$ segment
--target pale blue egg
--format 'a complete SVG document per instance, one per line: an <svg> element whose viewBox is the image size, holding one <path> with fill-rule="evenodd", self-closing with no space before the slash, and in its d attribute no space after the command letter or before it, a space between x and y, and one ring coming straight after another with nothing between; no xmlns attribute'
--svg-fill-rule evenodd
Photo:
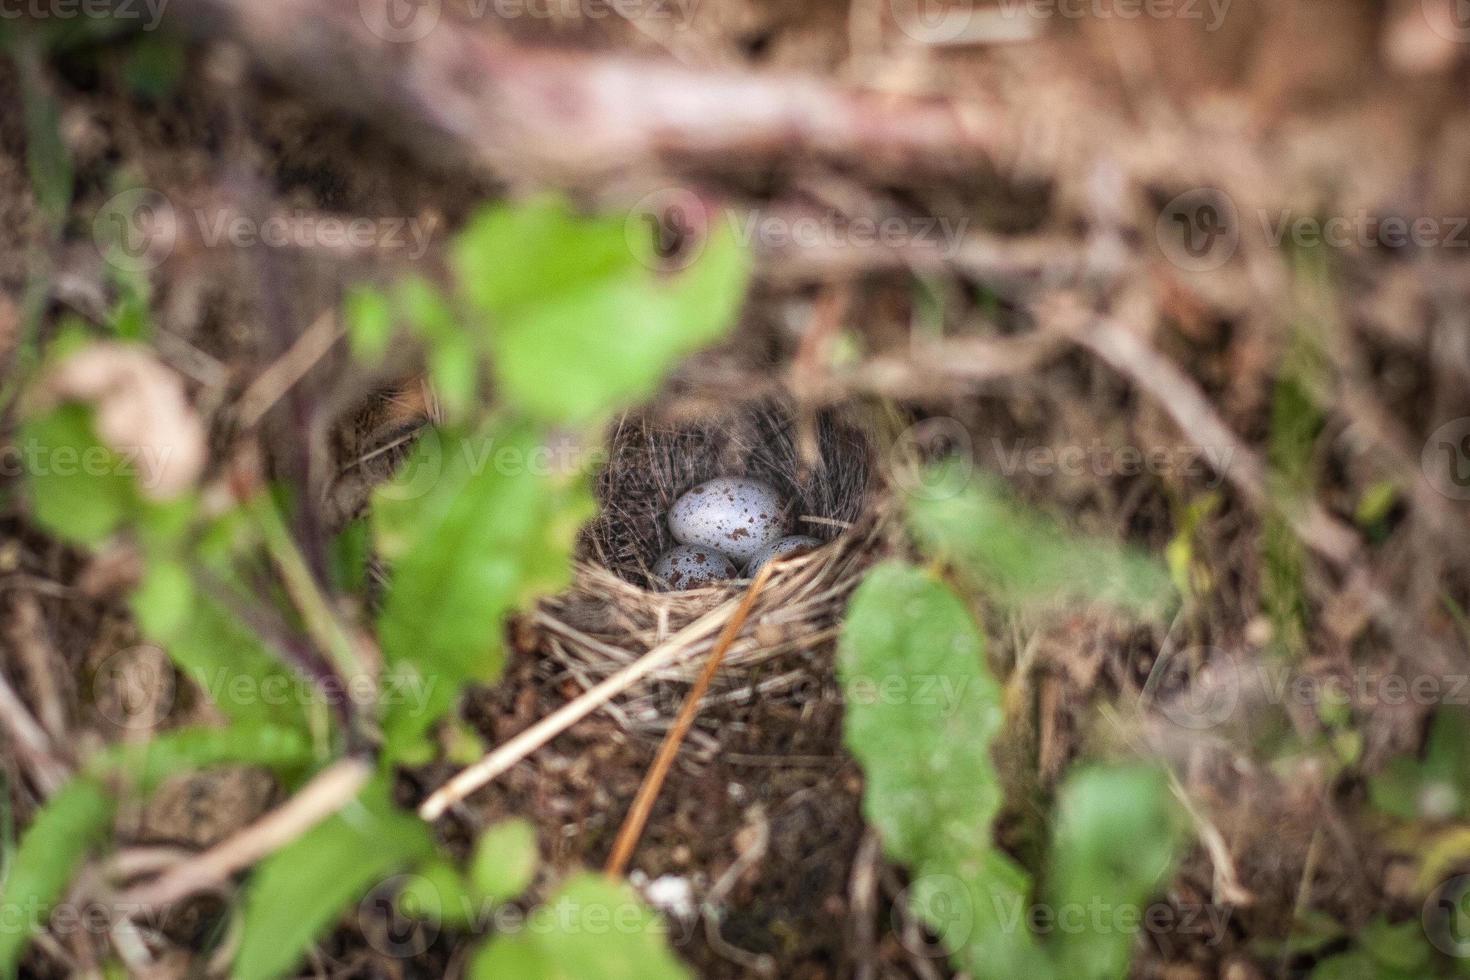
<svg viewBox="0 0 1470 980"><path fill-rule="evenodd" d="M668 525L675 539L681 543L706 547L728 556L740 565L746 563L764 547L782 537L784 533L782 500L775 490L762 482L746 478L722 477L698 485L680 497L669 511Z"/></svg>
<svg viewBox="0 0 1470 980"><path fill-rule="evenodd" d="M654 575L664 583L663 591L678 591L704 587L734 578L736 574L736 566L724 555L711 549L694 545L682 544L674 547L659 558L653 569Z"/></svg>

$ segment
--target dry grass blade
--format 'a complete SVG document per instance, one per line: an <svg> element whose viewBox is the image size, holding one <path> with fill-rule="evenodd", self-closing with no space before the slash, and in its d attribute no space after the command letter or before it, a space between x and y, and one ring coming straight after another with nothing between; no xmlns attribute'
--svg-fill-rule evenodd
<svg viewBox="0 0 1470 980"><path fill-rule="evenodd" d="M762 592L781 563L777 561L764 567L754 580L722 631L701 673L686 698L672 728L667 734L620 831L606 866L608 876L621 877L641 834L673 761L691 726L701 701L733 642Z"/></svg>
<svg viewBox="0 0 1470 980"><path fill-rule="evenodd" d="M337 763L317 776L282 806L228 839L161 874L157 879L130 890L118 900L122 907L139 910L167 906L197 892L219 885L231 875L249 866L291 842L353 800L372 775L372 767L364 761L353 759Z"/></svg>

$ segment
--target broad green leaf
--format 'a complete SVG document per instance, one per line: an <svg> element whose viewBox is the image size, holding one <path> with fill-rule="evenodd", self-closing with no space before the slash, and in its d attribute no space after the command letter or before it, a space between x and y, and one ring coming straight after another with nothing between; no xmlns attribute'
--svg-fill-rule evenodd
<svg viewBox="0 0 1470 980"><path fill-rule="evenodd" d="M13 912L0 921L0 976L14 978L21 953L34 930L44 925L48 911L61 895L89 849L105 836L113 818L113 803L101 785L89 779L74 779L53 796L33 819L18 848L0 892L0 907Z"/></svg>
<svg viewBox="0 0 1470 980"><path fill-rule="evenodd" d="M521 894L533 881L539 860L535 827L525 819L510 819L491 826L483 832L477 844L470 869L470 878L480 898L496 903L504 902Z"/></svg>
<svg viewBox="0 0 1470 980"><path fill-rule="evenodd" d="M1433 717L1422 760L1404 755L1394 757L1382 772L1369 780L1370 799L1378 809L1404 819L1442 820L1464 815L1470 803L1470 713L1451 705L1441 707Z"/></svg>
<svg viewBox="0 0 1470 980"><path fill-rule="evenodd" d="M535 596L561 588L570 577L569 556L578 527L594 510L583 475L552 472L533 433L523 425L500 422L473 438L445 434L421 441L404 467L409 474L377 491L373 515L375 541L393 568L379 623L379 637L388 664L420 698L397 698L389 705L385 731L389 758L408 748L421 732L450 706L465 682L495 680L503 666L503 631L506 616ZM437 479L420 480L422 473L437 473Z"/></svg>
<svg viewBox="0 0 1470 980"><path fill-rule="evenodd" d="M1015 501L994 480L977 474L956 494L933 500L918 495L908 502L909 522L918 541L930 554L953 563L1000 599L1022 604L1090 600L1153 614L1162 611L1174 598L1170 574L1163 563L1114 541L1071 534L1052 520ZM941 473L925 478L926 486L949 485Z"/></svg>
<svg viewBox="0 0 1470 980"><path fill-rule="evenodd" d="M466 928L475 924L475 917L479 911L467 883L457 869L446 861L433 858L415 872L399 893L396 900L399 912L404 915L433 921L459 928Z"/></svg>
<svg viewBox="0 0 1470 980"><path fill-rule="evenodd" d="M662 273L621 216L580 218L558 199L544 198L521 206L492 208L475 219L456 244L454 258L460 284L471 303L487 320L485 331L494 356L494 370L503 395L520 408L548 421L584 423L603 417L618 406L650 395L666 371L678 358L720 338L730 326L744 293L748 260L728 223L715 222L695 262L675 274Z"/></svg>
<svg viewBox="0 0 1470 980"><path fill-rule="evenodd" d="M108 747L88 760L88 770L97 774L117 773L126 777L145 795L164 780L179 774L220 765L256 765L278 770L300 770L309 766L314 758L311 744L301 730L270 725L262 726L237 725L227 728L191 728L172 731L156 736L145 742L124 743Z"/></svg>
<svg viewBox="0 0 1470 980"><path fill-rule="evenodd" d="M910 907L947 943L958 966L988 975L1037 975L1039 956L1022 915L1029 890L1027 874L992 846L991 825L1002 803L1002 792L989 749L1003 721L1001 689L986 669L983 639L966 607L952 591L915 568L889 563L873 570L854 595L847 616L837 663L846 698L845 740L865 770L864 810L870 823L880 831L887 854L911 868Z"/></svg>
<svg viewBox="0 0 1470 980"><path fill-rule="evenodd" d="M261 638L196 585L180 565L165 557L151 563L137 592L132 597L131 607L144 634L167 652L170 658L226 716L253 725L304 723L312 707L320 704L320 696L301 678L292 673L265 647ZM220 568L218 574L228 576L227 570Z"/></svg>
<svg viewBox="0 0 1470 980"><path fill-rule="evenodd" d="M264 980L285 974L299 961L309 943L334 922L344 909L378 882L434 852L426 825L392 806L385 779L380 777L365 787L356 800L262 862L252 878L245 901L243 937L232 975L238 980Z"/></svg>
<svg viewBox="0 0 1470 980"><path fill-rule="evenodd" d="M600 875L582 874L567 882L543 907L532 913L532 928L521 934L496 937L477 955L471 970L473 980L671 980L687 980L689 974L668 948L663 924L626 883L613 882Z"/></svg>
<svg viewBox="0 0 1470 980"><path fill-rule="evenodd" d="M65 541L88 545L98 544L139 508L138 496L128 463L99 441L93 430L91 408L78 404L66 404L21 425L18 448L25 469L32 514L45 529Z"/></svg>
<svg viewBox="0 0 1470 980"><path fill-rule="evenodd" d="M1080 980L1125 978L1148 901L1166 887L1184 837L1184 825L1173 803L1165 773L1156 768L1139 764L1087 768L1070 776L1059 794L1057 825L1055 829L1048 896L1061 923L1067 914L1087 924L1082 930L1059 929L1057 950L1059 975Z"/></svg>
<svg viewBox="0 0 1470 980"><path fill-rule="evenodd" d="M532 936L509 935L496 937L482 947L472 961L469 975L472 980L506 980L511 977L517 980L571 980L558 967L555 961Z"/></svg>

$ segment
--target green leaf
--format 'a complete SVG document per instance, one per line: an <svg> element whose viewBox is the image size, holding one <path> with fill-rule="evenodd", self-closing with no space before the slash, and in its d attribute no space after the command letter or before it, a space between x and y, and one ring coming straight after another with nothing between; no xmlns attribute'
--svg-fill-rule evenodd
<svg viewBox="0 0 1470 980"><path fill-rule="evenodd" d="M1454 705L1440 707L1433 717L1422 760L1407 756L1395 756L1382 772L1369 780L1370 799L1378 809L1404 819L1444 820L1464 815L1470 803L1470 713Z"/></svg>
<svg viewBox="0 0 1470 980"><path fill-rule="evenodd" d="M30 936L46 922L46 914L60 896L90 848L104 838L113 818L113 804L102 785L90 779L75 779L57 792L37 814L21 841L0 894L0 907L13 912L0 921L0 976L15 977L19 959Z"/></svg>
<svg viewBox="0 0 1470 980"><path fill-rule="evenodd" d="M72 160L60 132L61 104L48 82L47 72L34 38L27 38L14 49L20 84L26 131L26 163L32 185L41 208L58 229L64 221L73 196L74 173Z"/></svg>
<svg viewBox="0 0 1470 980"><path fill-rule="evenodd" d="M400 913L407 916L434 921L458 928L465 928L474 925L476 906L467 884L457 869L445 861L435 859L428 862L413 875L397 895L397 906Z"/></svg>
<svg viewBox="0 0 1470 980"><path fill-rule="evenodd" d="M535 827L525 819L510 819L493 825L484 831L478 841L470 869L470 878L480 898L499 904L520 895L534 879L539 859Z"/></svg>
<svg viewBox="0 0 1470 980"><path fill-rule="evenodd" d="M909 522L918 541L929 553L952 563L1003 600L1021 604L1047 604L1079 599L1109 604L1146 613L1160 613L1175 597L1169 571L1160 561L1110 540L1073 534L1045 516L1013 500L997 482L976 474L962 491L940 499L911 498L908 505ZM924 478L925 486L953 485L939 471Z"/></svg>
<svg viewBox="0 0 1470 980"><path fill-rule="evenodd" d="M620 405L650 395L669 367L680 357L720 338L731 324L745 291L748 260L728 223L715 222L695 262L675 275L661 274L649 251L641 251L622 217L577 217L560 199L544 198L519 206L490 208L475 219L455 244L454 259L461 287L472 305L488 320L485 329L494 356L496 377L505 396L520 408L548 421L584 423L601 418Z"/></svg>
<svg viewBox="0 0 1470 980"><path fill-rule="evenodd" d="M888 855L912 868L911 907L949 947L958 967L991 975L1037 975L1039 956L1021 915L1030 888L1026 873L993 847L990 826L1002 803L1002 791L989 749L1003 721L1001 688L986 670L983 639L966 607L952 591L910 566L889 563L872 570L851 600L837 662L846 700L845 739L866 773L864 807L868 820L880 831Z"/></svg>
<svg viewBox="0 0 1470 980"><path fill-rule="evenodd" d="M387 876L430 855L434 850L425 824L393 807L384 777L367 784L356 800L265 860L254 873L245 901L244 932L232 975L239 980L264 980L285 974L299 961L306 948L352 902Z"/></svg>
<svg viewBox="0 0 1470 980"><path fill-rule="evenodd" d="M41 526L64 541L93 546L110 536L138 506L138 495L127 465L94 435L91 408L80 404L66 404L21 425L19 447L25 470L32 514Z"/></svg>
<svg viewBox="0 0 1470 980"><path fill-rule="evenodd" d="M664 940L665 928L659 918L644 905L629 885L597 875L583 874L569 880L533 918L538 927L518 935L495 937L475 958L469 975L476 980L688 980L689 974L674 956Z"/></svg>
<svg viewBox="0 0 1470 980"><path fill-rule="evenodd" d="M496 937L480 949L473 959L469 974L471 980L565 980L573 980L559 969L555 961L533 937L509 935Z"/></svg>
<svg viewBox="0 0 1470 980"><path fill-rule="evenodd" d="M354 355L369 362L377 361L386 350L393 332L393 316L390 301L380 292L367 286L359 286L350 290L344 300L344 320L347 327L349 344Z"/></svg>
<svg viewBox="0 0 1470 980"><path fill-rule="evenodd" d="M1061 929L1058 946L1059 975L1074 978L1121 978L1127 975L1131 954L1149 900L1168 883L1186 830L1172 799L1166 775L1157 768L1140 764L1087 768L1070 776L1059 794L1058 818L1053 845L1050 898L1062 923L1064 911L1088 923L1083 931Z"/></svg>
<svg viewBox="0 0 1470 980"><path fill-rule="evenodd" d="M272 725L257 726L238 725L227 728L190 728L171 731L144 742L117 744L98 752L88 760L88 771L98 774L121 774L135 784L139 792L146 794L166 779L179 774L225 764L262 766L276 770L303 770L313 762L314 756L310 742L300 730Z"/></svg>
<svg viewBox="0 0 1470 980"><path fill-rule="evenodd" d="M450 706L465 681L493 681L502 670L504 618L535 596L560 589L570 578L569 557L578 527L593 511L592 499L581 474L558 474L538 462L540 443L526 426L499 422L475 438L446 434L421 441L403 469L408 474L377 491L373 515L375 541L393 568L379 623L379 636L387 662L422 699L399 698L390 706L385 728L388 757L407 750L421 732ZM438 472L426 488L419 475Z"/></svg>
<svg viewBox="0 0 1470 980"><path fill-rule="evenodd" d="M304 725L310 708L320 705L320 695L268 652L259 636L241 623L166 561L150 568L139 591L132 597L132 608L142 631L167 652L170 658L226 716L235 721L263 725L272 723Z"/></svg>
<svg viewBox="0 0 1470 980"><path fill-rule="evenodd" d="M1358 942L1369 955L1386 969L1412 975L1423 975L1429 965L1431 949L1424 930L1424 923L1417 918L1394 925L1381 918L1369 922L1358 935Z"/></svg>
<svg viewBox="0 0 1470 980"><path fill-rule="evenodd" d="M137 94L149 99L160 100L170 95L175 91L186 66L186 58L183 42L175 37L156 33L143 35L133 42L124 66L124 76L130 88Z"/></svg>

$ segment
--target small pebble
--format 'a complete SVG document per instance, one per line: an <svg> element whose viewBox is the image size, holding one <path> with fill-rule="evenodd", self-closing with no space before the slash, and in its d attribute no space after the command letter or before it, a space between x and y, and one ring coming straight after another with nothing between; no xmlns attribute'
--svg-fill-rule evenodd
<svg viewBox="0 0 1470 980"><path fill-rule="evenodd" d="M736 566L724 555L711 549L694 545L682 544L671 549L658 559L653 570L654 574L666 584L665 591L677 591L704 587L734 578L736 574Z"/></svg>
<svg viewBox="0 0 1470 980"><path fill-rule="evenodd" d="M693 488L678 499L669 511L668 524L675 539L683 544L703 546L721 552L740 564L746 563L765 546L782 537L784 532L781 498L773 488L759 481L743 478L724 477L707 481Z"/></svg>
<svg viewBox="0 0 1470 980"><path fill-rule="evenodd" d="M820 548L823 543L814 537L799 535L792 535L780 539L766 546L751 559L743 572L745 578L754 578L766 564L777 558L786 558Z"/></svg>

